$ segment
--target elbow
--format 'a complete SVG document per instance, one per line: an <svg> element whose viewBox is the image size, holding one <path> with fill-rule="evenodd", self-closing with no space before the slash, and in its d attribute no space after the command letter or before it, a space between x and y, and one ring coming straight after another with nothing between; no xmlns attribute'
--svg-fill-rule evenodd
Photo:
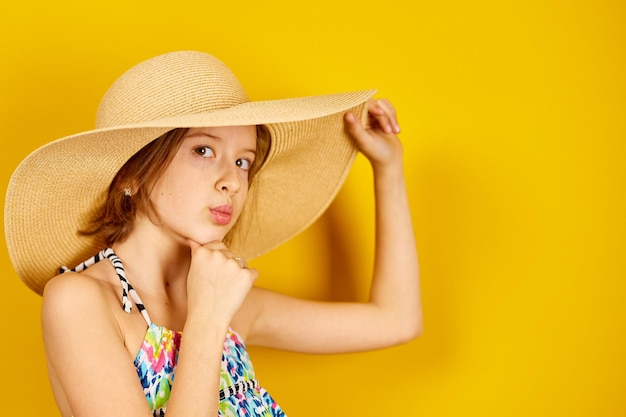
<svg viewBox="0 0 626 417"><path fill-rule="evenodd" d="M411 340L416 339L422 335L423 331L423 322L420 318L419 325L415 327Z"/></svg>
<svg viewBox="0 0 626 417"><path fill-rule="evenodd" d="M379 334L380 347L389 347L408 343L420 337L423 332L423 320L421 306L417 305L410 308L392 309L382 309L379 321L376 321Z"/></svg>
<svg viewBox="0 0 626 417"><path fill-rule="evenodd" d="M405 334L406 342L409 342L418 338L422 335L423 331L423 319L420 313L408 326Z"/></svg>
<svg viewBox="0 0 626 417"><path fill-rule="evenodd" d="M422 335L423 331L423 322L421 314L417 314L410 318L406 317L401 321L402 325L398 330L396 336L397 337L396 344L404 344L412 341L418 338Z"/></svg>

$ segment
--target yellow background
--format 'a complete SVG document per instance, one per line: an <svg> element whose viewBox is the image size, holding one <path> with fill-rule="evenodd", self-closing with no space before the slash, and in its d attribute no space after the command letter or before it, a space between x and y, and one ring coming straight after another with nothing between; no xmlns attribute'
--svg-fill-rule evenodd
<svg viewBox="0 0 626 417"><path fill-rule="evenodd" d="M626 291L625 268L626 51L623 1L407 1L213 1L109 0L100 2L3 0L0 4L0 55L1 193L18 162L37 147L53 139L93 127L95 109L104 91L122 72L139 61L170 50L195 49L216 54L234 70L254 100L372 88L395 103L400 116L410 194L421 261L425 330L421 339L396 348L359 354L316 357L251 348L259 377L291 416L626 416ZM287 245L253 262L261 271L260 285L309 298L365 299L373 242L371 176L366 160L359 158L335 204L315 226ZM39 321L40 298L29 291L14 275L3 240L1 251L2 332L0 389L3 415L57 415L46 376ZM58 195L69 204L80 196Z"/></svg>

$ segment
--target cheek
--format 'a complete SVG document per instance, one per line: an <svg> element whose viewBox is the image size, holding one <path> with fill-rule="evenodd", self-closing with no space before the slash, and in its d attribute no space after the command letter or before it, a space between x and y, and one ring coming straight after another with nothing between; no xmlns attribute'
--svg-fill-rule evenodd
<svg viewBox="0 0 626 417"><path fill-rule="evenodd" d="M170 208L178 211L188 205L191 198L199 192L200 185L198 181L183 181L179 179L185 178L187 177L183 176L164 175L164 176L156 185L151 196L152 201L160 207L165 209L165 205Z"/></svg>
<svg viewBox="0 0 626 417"><path fill-rule="evenodd" d="M248 191L248 184L245 184L237 195L237 198L239 202L239 204L237 204L238 215L242 212L248 197L249 196Z"/></svg>

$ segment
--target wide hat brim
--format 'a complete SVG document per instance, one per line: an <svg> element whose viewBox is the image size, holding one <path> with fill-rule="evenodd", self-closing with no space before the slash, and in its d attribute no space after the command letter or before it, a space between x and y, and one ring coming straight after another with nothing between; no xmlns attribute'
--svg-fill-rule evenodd
<svg viewBox="0 0 626 417"><path fill-rule="evenodd" d="M105 246L98 238L79 235L78 231L86 227L97 209L104 203L109 185L117 172L128 159L148 143L173 128L252 125L266 125L271 135L271 144L266 160L251 185L248 199L238 223L231 233L230 249L239 256L251 259L269 251L304 230L320 216L333 200L344 181L357 153L355 145L345 128L343 118L347 111L355 112L365 123L367 116L366 101L374 95L374 90L278 100L247 102L227 108L204 113L188 114L84 132L54 141L34 151L15 169L8 186L5 205L5 233L10 258L19 277L36 293L41 294L47 281L57 274L60 266L75 266Z"/></svg>

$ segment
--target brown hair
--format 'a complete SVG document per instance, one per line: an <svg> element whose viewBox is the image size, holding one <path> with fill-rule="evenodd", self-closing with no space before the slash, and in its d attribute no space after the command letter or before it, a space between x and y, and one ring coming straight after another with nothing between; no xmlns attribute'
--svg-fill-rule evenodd
<svg viewBox="0 0 626 417"><path fill-rule="evenodd" d="M91 229L80 231L84 235L101 235L105 243L110 246L115 242L122 241L129 235L133 228L135 216L139 213L147 214L153 221L156 221L156 212L150 198L153 187L171 162L187 133L188 128L178 128L167 132L145 146L131 157L116 174L109 187L106 202L91 221ZM257 153L255 161L249 173L249 179L250 183L262 165L269 150L271 135L265 126L259 125L257 129Z"/></svg>

